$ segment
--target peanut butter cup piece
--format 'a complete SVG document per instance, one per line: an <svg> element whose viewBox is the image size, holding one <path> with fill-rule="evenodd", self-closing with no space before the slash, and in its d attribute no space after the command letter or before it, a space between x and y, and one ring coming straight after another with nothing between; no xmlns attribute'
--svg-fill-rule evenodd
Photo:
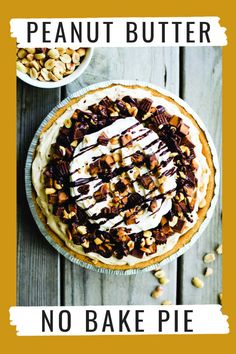
<svg viewBox="0 0 236 354"><path fill-rule="evenodd" d="M131 159L134 163L135 165L139 166L143 164L145 158L143 154L139 151L135 152L132 156Z"/></svg>
<svg viewBox="0 0 236 354"><path fill-rule="evenodd" d="M126 225L129 225L136 224L136 215L133 214L127 217L126 215L125 217L125 221Z"/></svg>
<svg viewBox="0 0 236 354"><path fill-rule="evenodd" d="M165 125L169 124L167 119L167 115L164 113L159 113L161 114L157 114L152 117L153 124L154 122L156 126Z"/></svg>
<svg viewBox="0 0 236 354"><path fill-rule="evenodd" d="M128 197L126 196L127 197L123 197L122 200L121 200L124 205L126 205L128 202Z"/></svg>
<svg viewBox="0 0 236 354"><path fill-rule="evenodd" d="M164 226L163 224L162 231L164 234L164 235L169 236L173 234L173 229L167 224L165 224Z"/></svg>
<svg viewBox="0 0 236 354"><path fill-rule="evenodd" d="M101 166L101 162L99 158L98 160L93 163L91 163L89 167L90 171L90 173L92 176L96 175L102 171Z"/></svg>
<svg viewBox="0 0 236 354"><path fill-rule="evenodd" d="M105 132L102 132L99 136L97 140L100 145L106 146L108 144L109 140L109 139Z"/></svg>
<svg viewBox="0 0 236 354"><path fill-rule="evenodd" d="M138 205L141 205L143 203L144 199L140 194L135 192L135 193L130 194L128 198L128 200L127 207L129 208L133 208Z"/></svg>
<svg viewBox="0 0 236 354"><path fill-rule="evenodd" d="M177 127L179 127L182 120L181 118L175 115L173 115L170 120L170 122L169 120L170 125Z"/></svg>
<svg viewBox="0 0 236 354"><path fill-rule="evenodd" d="M185 225L185 221L179 218L177 222L173 228L174 232L181 233L182 233Z"/></svg>
<svg viewBox="0 0 236 354"><path fill-rule="evenodd" d="M189 131L189 126L185 125L187 124L182 123L180 126L179 131L181 134L185 136L188 135Z"/></svg>
<svg viewBox="0 0 236 354"><path fill-rule="evenodd" d="M98 191L94 192L93 196L97 203L98 202L105 201L106 199L106 194L103 195L99 189Z"/></svg>
<svg viewBox="0 0 236 354"><path fill-rule="evenodd" d="M130 96L126 95L128 96L124 96L122 100L125 102L130 104L131 106L136 107L137 105L137 103L135 99Z"/></svg>
<svg viewBox="0 0 236 354"><path fill-rule="evenodd" d="M120 139L121 144L123 147L129 145L133 144L132 143L132 137L131 135L127 133L127 134L121 136Z"/></svg>
<svg viewBox="0 0 236 354"><path fill-rule="evenodd" d="M99 104L100 105L95 105L96 109L95 107L95 112L93 113L95 113L102 117L107 118L108 116L108 111L106 106Z"/></svg>
<svg viewBox="0 0 236 354"><path fill-rule="evenodd" d="M63 191L59 191L58 196L58 204L62 204L66 202L69 198L67 194Z"/></svg>
<svg viewBox="0 0 236 354"><path fill-rule="evenodd" d="M61 146L56 143L51 145L51 158L54 159L59 159L63 158L66 154L66 148L63 146Z"/></svg>
<svg viewBox="0 0 236 354"><path fill-rule="evenodd" d="M103 195L105 195L109 193L110 189L109 188L109 184L108 183L104 183L101 187L100 190Z"/></svg>
<svg viewBox="0 0 236 354"><path fill-rule="evenodd" d="M96 190L93 195L96 201L99 202L105 200L106 200L107 195L109 192L109 185L108 183L104 183L97 192Z"/></svg>
<svg viewBox="0 0 236 354"><path fill-rule="evenodd" d="M161 230L157 229L153 229L152 232L154 239L155 237L156 243L157 244L165 244L167 240L167 235L164 234Z"/></svg>
<svg viewBox="0 0 236 354"><path fill-rule="evenodd" d="M109 168L115 163L114 159L112 155L107 155L103 157L102 156L101 162L101 166L105 168Z"/></svg>
<svg viewBox="0 0 236 354"><path fill-rule="evenodd" d="M156 243L152 243L149 247L148 245L149 252L150 250L149 254L152 254L156 252L157 250L157 248Z"/></svg>
<svg viewBox="0 0 236 354"><path fill-rule="evenodd" d="M73 140L82 140L84 136L84 133L80 129L79 127L75 127L73 134Z"/></svg>
<svg viewBox="0 0 236 354"><path fill-rule="evenodd" d="M153 155L148 155L146 158L146 163L148 168L152 171L158 166L158 162L155 154L151 154Z"/></svg>
<svg viewBox="0 0 236 354"><path fill-rule="evenodd" d="M152 212L158 211L157 210L158 206L157 201L156 199L153 199L150 204L149 206L149 210Z"/></svg>
<svg viewBox="0 0 236 354"><path fill-rule="evenodd" d="M53 205L57 203L58 199L58 197L57 193L53 193L53 194L48 195L48 202L49 204L53 204Z"/></svg>
<svg viewBox="0 0 236 354"><path fill-rule="evenodd" d="M113 105L113 101L107 96L103 98L99 103L101 105L107 107L109 107Z"/></svg>
<svg viewBox="0 0 236 354"><path fill-rule="evenodd" d="M126 178L122 178L116 183L116 187L117 191L121 192L122 193L126 190L128 185L129 185L129 180Z"/></svg>
<svg viewBox="0 0 236 354"><path fill-rule="evenodd" d="M138 179L144 188L147 189L151 190L155 188L155 185L152 179L149 175L143 175L138 178Z"/></svg>
<svg viewBox="0 0 236 354"><path fill-rule="evenodd" d="M188 183L193 185L194 187L196 184L197 180L194 173L193 172L187 165L186 167L185 174L187 178L187 181Z"/></svg>
<svg viewBox="0 0 236 354"><path fill-rule="evenodd" d="M84 184L86 185L83 185L79 187L78 186L78 191L79 193L84 195L88 194L90 187L90 185L88 184Z"/></svg>
<svg viewBox="0 0 236 354"><path fill-rule="evenodd" d="M69 175L69 170L68 165L66 161L61 160L57 163L56 168L56 170L59 175L60 176L64 177Z"/></svg>
<svg viewBox="0 0 236 354"><path fill-rule="evenodd" d="M140 259L143 258L144 252L143 252L140 250L135 248L131 251L131 255L135 257Z"/></svg>
<svg viewBox="0 0 236 354"><path fill-rule="evenodd" d="M143 98L139 105L139 111L140 109L143 113L147 113L150 109L152 105L153 101L152 100L148 98L144 98L144 100Z"/></svg>
<svg viewBox="0 0 236 354"><path fill-rule="evenodd" d="M162 226L166 224L167 224L168 221L166 217L164 216L162 216L161 220L161 224Z"/></svg>
<svg viewBox="0 0 236 354"><path fill-rule="evenodd" d="M128 112L125 102L122 100L117 99L115 104L120 113L125 116L128 116L129 113Z"/></svg>

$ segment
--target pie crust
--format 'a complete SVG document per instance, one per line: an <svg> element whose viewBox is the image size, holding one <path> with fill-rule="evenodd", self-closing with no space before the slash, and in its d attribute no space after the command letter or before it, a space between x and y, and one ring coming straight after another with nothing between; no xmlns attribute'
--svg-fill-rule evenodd
<svg viewBox="0 0 236 354"><path fill-rule="evenodd" d="M74 258L97 267L114 270L121 270L123 271L133 269L142 269L160 262L174 254L190 242L192 238L199 229L205 219L213 197L214 196L215 182L215 168L213 163L213 159L210 147L207 140L205 133L200 127L192 115L183 107L172 98L165 95L151 88L138 85L125 85L119 84L119 86L123 86L132 89L142 88L144 90L151 92L152 96L161 97L177 106L181 113L190 119L193 124L199 131L199 138L202 145L202 152L206 159L210 171L209 180L205 197L206 203L204 207L198 210L198 219L194 226L179 238L177 242L173 248L167 252L163 254L141 262L131 265L127 264L121 265L106 264L98 260L94 260L87 256L76 252L66 246L63 240L55 233L52 230L48 225L44 215L36 200L36 193L33 186L32 191L33 202L35 209L39 218L44 225L47 232L55 243L68 254ZM98 89L92 90L79 97L73 98L64 106L57 111L47 124L43 128L39 137L50 128L57 119L71 106L79 101L85 96L96 92L100 90L104 90L104 87ZM105 89L112 87L117 84L112 84ZM34 154L36 154L36 148Z"/></svg>

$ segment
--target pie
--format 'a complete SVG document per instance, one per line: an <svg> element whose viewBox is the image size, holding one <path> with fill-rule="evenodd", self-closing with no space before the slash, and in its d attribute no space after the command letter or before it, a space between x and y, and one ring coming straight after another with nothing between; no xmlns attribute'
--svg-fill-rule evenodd
<svg viewBox="0 0 236 354"><path fill-rule="evenodd" d="M190 241L204 220L214 194L214 179L215 171L211 150L204 132L195 119L182 105L172 98L153 88L137 85L112 84L112 85L89 91L84 95L72 99L55 113L40 134L32 165L32 178L35 207L51 238L72 257L99 267L119 270L142 268L158 263L178 251Z"/></svg>

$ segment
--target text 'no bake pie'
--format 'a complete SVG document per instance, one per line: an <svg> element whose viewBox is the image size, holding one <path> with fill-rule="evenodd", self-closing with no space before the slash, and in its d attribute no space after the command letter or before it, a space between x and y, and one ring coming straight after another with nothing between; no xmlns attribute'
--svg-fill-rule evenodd
<svg viewBox="0 0 236 354"><path fill-rule="evenodd" d="M52 235L62 240L68 252L87 262L93 262L99 266L125 269L143 267L161 260L174 253L190 241L204 219L213 195L214 185L214 171L210 149L204 134L192 116L174 100L153 89L139 86L110 85L112 86L91 91L80 97L74 99L57 112L41 133L32 167L32 178L38 206Z"/></svg>

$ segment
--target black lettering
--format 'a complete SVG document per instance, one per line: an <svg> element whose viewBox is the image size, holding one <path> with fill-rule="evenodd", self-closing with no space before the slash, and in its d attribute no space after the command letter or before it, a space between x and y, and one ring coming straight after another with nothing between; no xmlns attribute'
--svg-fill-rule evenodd
<svg viewBox="0 0 236 354"><path fill-rule="evenodd" d="M106 26L107 27L106 30L106 42L109 43L110 43L110 25L114 23L112 22L103 22Z"/></svg>
<svg viewBox="0 0 236 354"><path fill-rule="evenodd" d="M190 35L194 33L194 31L192 30L190 30L190 26L196 24L193 22L188 22L186 23L187 29L187 43L194 43L195 41L196 40L191 40L190 37Z"/></svg>
<svg viewBox="0 0 236 354"><path fill-rule="evenodd" d="M175 21L177 22L172 22L173 25L174 23L175 29L175 42L178 43L179 41L179 25L183 23L181 22Z"/></svg>
<svg viewBox="0 0 236 354"><path fill-rule="evenodd" d="M127 331L129 332L131 331L127 322L127 318L130 312L130 310L127 310L125 313L125 315L123 315L123 311L121 310L119 310L119 331L122 332L123 332L123 326L125 326Z"/></svg>
<svg viewBox="0 0 236 354"><path fill-rule="evenodd" d="M71 315L69 311L67 310L62 310L61 312L60 310L59 317L59 329L63 332L68 332L70 330L71 326ZM63 320L63 315L65 314L67 315L65 320ZM64 328L63 323L63 322L67 324L66 325Z"/></svg>
<svg viewBox="0 0 236 354"><path fill-rule="evenodd" d="M31 34L36 32L38 30L38 26L36 22L27 22L27 40L30 44L31 42Z"/></svg>
<svg viewBox="0 0 236 354"><path fill-rule="evenodd" d="M43 40L43 42L48 43L52 42L51 41L46 39L46 34L50 33L50 31L46 29L46 26L51 24L51 22L43 22L42 25L43 38L42 36Z"/></svg>
<svg viewBox="0 0 236 354"><path fill-rule="evenodd" d="M61 37L63 41L64 43L66 42L65 31L64 33L63 23L61 22L59 22L55 38L55 42L57 43Z"/></svg>
<svg viewBox="0 0 236 354"><path fill-rule="evenodd" d="M193 329L188 328L188 323L193 321L191 320L193 319L189 319L188 316L189 313L193 313L193 310L185 310L184 313L184 331L187 332L193 332Z"/></svg>
<svg viewBox="0 0 236 354"><path fill-rule="evenodd" d="M71 24L71 42L74 43L75 39L75 34L77 39L80 43L82 40L82 32L81 27L82 25L80 21L78 24L79 29L78 31L73 21Z"/></svg>
<svg viewBox="0 0 236 354"><path fill-rule="evenodd" d="M92 43L97 42L99 34L98 22L93 23L95 24L95 30L94 37L92 40L91 35L91 24L89 21L87 24L87 29L88 33L87 38L88 36L88 41Z"/></svg>
<svg viewBox="0 0 236 354"><path fill-rule="evenodd" d="M174 328L175 326L175 332L178 332L178 310L175 310L175 319L174 324L175 322Z"/></svg>
<svg viewBox="0 0 236 354"><path fill-rule="evenodd" d="M167 322L169 320L170 316L168 311L164 310L160 310L159 313L159 332L162 332L162 324L163 322ZM164 319L163 315L166 315Z"/></svg>
<svg viewBox="0 0 236 354"><path fill-rule="evenodd" d="M159 24L160 24L162 28L161 27L162 35L162 43L165 43L165 25L169 23L167 22L159 22Z"/></svg>
<svg viewBox="0 0 236 354"><path fill-rule="evenodd" d="M45 311L46 310L42 310L42 332L45 332L46 331L45 326L46 322L48 327L51 332L53 331L53 310L50 310L50 320L48 317Z"/></svg>
<svg viewBox="0 0 236 354"><path fill-rule="evenodd" d="M97 316L96 312L92 310L86 310L86 332L93 332L97 330L97 324L96 320ZM90 323L94 325L93 326L91 329L90 324ZM93 316L91 319L90 315L94 315Z"/></svg>
<svg viewBox="0 0 236 354"><path fill-rule="evenodd" d="M144 310L137 310L135 313L135 328L136 332L144 332L144 329L141 329L139 326L140 323L143 323L143 319L138 316L142 313L144 313Z"/></svg>
<svg viewBox="0 0 236 354"><path fill-rule="evenodd" d="M210 24L207 22L200 22L200 42L201 44L204 40L203 39L203 34L205 35L206 39L207 42L210 43L210 39L208 31L209 33L210 29ZM206 27L204 30L204 26Z"/></svg>
<svg viewBox="0 0 236 354"><path fill-rule="evenodd" d="M127 43L131 43L136 42L138 37L136 32L137 28L137 24L134 22L127 22L126 35L126 39ZM131 33L133 36L132 40L131 38Z"/></svg>
<svg viewBox="0 0 236 354"><path fill-rule="evenodd" d="M102 332L105 332L106 331L106 327L110 327L110 331L113 332L114 332L114 329L111 316L109 309L108 311L107 309L106 314L104 320L103 326L102 328Z"/></svg>
<svg viewBox="0 0 236 354"><path fill-rule="evenodd" d="M144 42L149 43L153 41L154 37L154 23L152 22L150 22L150 34L148 39L147 37L147 32L146 34L147 30L146 32L147 23L145 22L143 22L143 38Z"/></svg>

